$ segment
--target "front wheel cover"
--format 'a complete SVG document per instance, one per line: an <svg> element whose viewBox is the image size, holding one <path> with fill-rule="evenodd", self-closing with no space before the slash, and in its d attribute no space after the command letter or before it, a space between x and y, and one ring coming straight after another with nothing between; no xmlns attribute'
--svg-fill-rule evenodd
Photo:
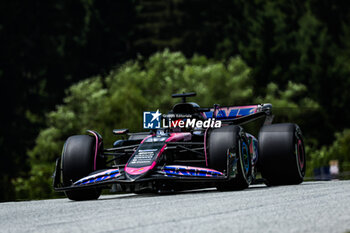
<svg viewBox="0 0 350 233"><path fill-rule="evenodd" d="M95 140L93 137L86 135L75 135L70 137L69 137L64 145L61 162L63 183L65 186L69 186L77 180L86 176L93 172L94 155L95 147ZM69 199L78 201L83 200L89 200L96 199L100 196L101 192L101 188L93 188L89 189L79 190L66 191L65 194Z"/></svg>
<svg viewBox="0 0 350 233"><path fill-rule="evenodd" d="M248 141L242 129L237 135L235 144L236 146L230 149L236 149L232 152L229 148L227 153L228 153L227 157L229 160L229 153L236 153L238 156L238 160L236 166L235 177L227 181L217 184L217 189L220 191L227 191L242 190L248 188L252 181L252 167L251 154L250 154ZM231 171L228 171L228 175L229 173Z"/></svg>

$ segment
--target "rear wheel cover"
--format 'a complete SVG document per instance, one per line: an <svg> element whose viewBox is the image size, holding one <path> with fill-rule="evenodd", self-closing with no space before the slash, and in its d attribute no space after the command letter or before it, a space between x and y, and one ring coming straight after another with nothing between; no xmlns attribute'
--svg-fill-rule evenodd
<svg viewBox="0 0 350 233"><path fill-rule="evenodd" d="M281 185L300 184L303 180L305 173L306 165L305 150L301 130L296 124L288 123L281 124L274 124L262 127L259 134L259 168L262 176L269 185Z"/></svg>

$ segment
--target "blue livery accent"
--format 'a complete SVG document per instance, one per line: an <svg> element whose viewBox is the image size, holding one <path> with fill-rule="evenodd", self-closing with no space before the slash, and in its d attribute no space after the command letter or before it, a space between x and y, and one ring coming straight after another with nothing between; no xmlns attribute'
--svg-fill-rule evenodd
<svg viewBox="0 0 350 233"><path fill-rule="evenodd" d="M216 117L216 119L233 119L244 116L250 115L257 112L258 106L259 105L254 105L250 106L232 107L222 107L217 109L217 113L215 117L214 114L214 109L209 109L211 110L207 112L203 112L204 115L207 119Z"/></svg>
<svg viewBox="0 0 350 233"><path fill-rule="evenodd" d="M249 170L249 150L247 145L244 141L242 144L241 152L243 157L243 161L244 167L247 173ZM245 159L244 155L247 155Z"/></svg>
<svg viewBox="0 0 350 233"><path fill-rule="evenodd" d="M214 177L223 176L223 173L209 169L192 167L174 166L165 166L162 171L168 176L171 177L178 176L197 177Z"/></svg>
<svg viewBox="0 0 350 233"><path fill-rule="evenodd" d="M88 184L98 182L109 179L117 177L121 175L118 168L113 170L109 170L92 175L88 176L77 181L73 184L78 186L81 185Z"/></svg>

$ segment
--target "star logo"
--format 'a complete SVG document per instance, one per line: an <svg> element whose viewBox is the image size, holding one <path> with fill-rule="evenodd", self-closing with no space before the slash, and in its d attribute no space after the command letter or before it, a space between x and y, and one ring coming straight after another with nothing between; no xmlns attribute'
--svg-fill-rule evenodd
<svg viewBox="0 0 350 233"><path fill-rule="evenodd" d="M152 122L157 119L158 119L159 116L161 116L161 113L159 113L159 109L156 109L158 110L154 113L151 113L151 114L153 117L151 121Z"/></svg>
<svg viewBox="0 0 350 233"><path fill-rule="evenodd" d="M143 128L146 129L156 129L160 128L160 118L162 114L159 112L159 108L156 112L143 112Z"/></svg>

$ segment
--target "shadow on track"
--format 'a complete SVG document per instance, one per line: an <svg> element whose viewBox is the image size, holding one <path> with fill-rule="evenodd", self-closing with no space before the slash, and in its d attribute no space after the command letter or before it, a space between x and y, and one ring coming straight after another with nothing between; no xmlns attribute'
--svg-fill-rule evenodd
<svg viewBox="0 0 350 233"><path fill-rule="evenodd" d="M131 193L121 194L117 196L113 195L115 194L110 195L106 195L96 201L116 200L117 199L130 199L143 198L156 197L176 195L184 195L195 194L216 193L222 193L221 191L217 191L216 188L208 188L206 189L201 189L189 190L173 192L158 194L160 193L143 193L139 194ZM252 185L247 189L240 191L225 191L228 192L243 192L257 190L266 189L271 188L264 185Z"/></svg>

